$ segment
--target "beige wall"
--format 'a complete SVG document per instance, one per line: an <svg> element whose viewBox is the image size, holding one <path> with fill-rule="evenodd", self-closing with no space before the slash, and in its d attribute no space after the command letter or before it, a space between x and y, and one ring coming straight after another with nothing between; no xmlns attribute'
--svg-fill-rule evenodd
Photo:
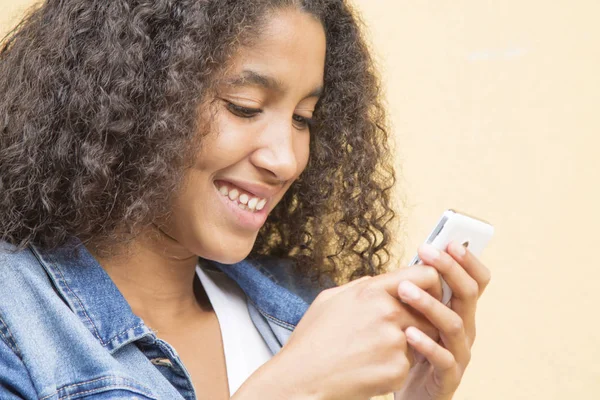
<svg viewBox="0 0 600 400"><path fill-rule="evenodd" d="M384 71L384 79L406 183L403 190L410 206L407 216L407 258L424 238L440 213L449 206L487 219L496 226L496 234L483 259L493 272L493 279L478 308L478 336L471 364L456 399L600 399L600 334L597 329L600 268L598 249L600 218L600 163L598 153L600 129L600 1L476 0L442 1L358 0Z"/></svg>
<svg viewBox="0 0 600 400"><path fill-rule="evenodd" d="M472 362L455 399L600 399L600 345L596 306L600 283L599 245L600 205L598 148L600 144L600 113L595 110L600 103L600 3L596 0L559 1L475 0L443 1L355 0L363 14L382 68L404 182L399 188L410 206L403 211L406 219L406 238L397 239L406 248L405 262L445 208L456 208L490 221L496 226L496 236L482 258L493 272L493 281L479 305L478 334ZM0 31L5 31L31 1L0 0Z"/></svg>

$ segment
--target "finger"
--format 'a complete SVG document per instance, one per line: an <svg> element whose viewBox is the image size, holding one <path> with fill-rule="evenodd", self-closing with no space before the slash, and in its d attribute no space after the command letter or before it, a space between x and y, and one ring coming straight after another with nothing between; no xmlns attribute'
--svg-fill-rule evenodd
<svg viewBox="0 0 600 400"><path fill-rule="evenodd" d="M461 364L467 364L470 359L470 350L464 325L463 319L454 311L432 297L424 291L408 281L404 281L399 286L399 294L404 301L427 318L439 331L445 346Z"/></svg>
<svg viewBox="0 0 600 400"><path fill-rule="evenodd" d="M460 369L454 357L450 351L434 341L415 327L408 327L405 332L408 342L414 349L425 357L433 367L438 378L437 380L442 387L452 386L457 385L460 380Z"/></svg>
<svg viewBox="0 0 600 400"><path fill-rule="evenodd" d="M425 244L419 248L419 255L427 264L436 268L452 290L452 308L463 320L469 340L473 341L476 333L475 318L476 307L479 296L479 289L477 283L454 258L447 253L436 249L433 246Z"/></svg>
<svg viewBox="0 0 600 400"><path fill-rule="evenodd" d="M419 354L419 353L415 351L415 349L411 346L407 346L406 352L405 354L410 366L412 367L413 366L417 363L417 357Z"/></svg>
<svg viewBox="0 0 600 400"><path fill-rule="evenodd" d="M380 290L379 287L385 287L390 279L393 279L394 289L393 298L402 301L398 293L398 283L396 279L401 276L413 282L424 290L441 299L441 286L439 282L439 274L435 269L429 266L420 265L372 277L368 276L357 279L346 284L335 288L329 289L321 295L321 299L326 299L348 288L357 286L361 284L370 286L370 289ZM398 322L403 330L409 326L417 326L424 332L434 338L439 338L439 332L426 317L411 307L404 307L405 313L403 318Z"/></svg>
<svg viewBox="0 0 600 400"><path fill-rule="evenodd" d="M441 288L438 271L430 266L419 265L403 268L373 277L367 284L375 287L379 287L383 289L395 298L400 299L398 292L398 285L403 281L407 280L412 282L417 286L426 291L430 292L435 296L439 295L441 298Z"/></svg>
<svg viewBox="0 0 600 400"><path fill-rule="evenodd" d="M478 298L478 287L477 283L457 261L447 253L439 250L428 244L422 244L418 250L419 256L426 264L435 268L442 276L452 290L453 297L463 300L472 300Z"/></svg>
<svg viewBox="0 0 600 400"><path fill-rule="evenodd" d="M491 280L491 272L478 258L463 245L457 242L452 242L448 247L448 252L478 284L479 291L479 295L481 295Z"/></svg>

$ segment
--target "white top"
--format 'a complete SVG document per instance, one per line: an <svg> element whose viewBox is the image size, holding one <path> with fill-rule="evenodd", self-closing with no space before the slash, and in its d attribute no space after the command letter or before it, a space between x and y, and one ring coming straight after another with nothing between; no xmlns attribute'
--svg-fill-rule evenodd
<svg viewBox="0 0 600 400"><path fill-rule="evenodd" d="M196 271L199 278L219 321L222 337L230 396L234 394L241 385L264 363L271 359L272 355L264 340L254 325L250 317L247 306L247 300L245 294L234 281L225 274L202 269L198 265Z"/></svg>

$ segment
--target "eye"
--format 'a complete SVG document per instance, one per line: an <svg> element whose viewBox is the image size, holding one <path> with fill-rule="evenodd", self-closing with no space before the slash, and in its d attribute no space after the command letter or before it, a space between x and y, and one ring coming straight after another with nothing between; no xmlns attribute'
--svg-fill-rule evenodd
<svg viewBox="0 0 600 400"><path fill-rule="evenodd" d="M311 118L308 118L300 116L301 115L294 114L293 117L294 124L297 129L301 130L310 129L315 121Z"/></svg>
<svg viewBox="0 0 600 400"><path fill-rule="evenodd" d="M263 112L261 109L248 108L226 101L226 106L229 111L233 114L239 117L244 118L251 118Z"/></svg>

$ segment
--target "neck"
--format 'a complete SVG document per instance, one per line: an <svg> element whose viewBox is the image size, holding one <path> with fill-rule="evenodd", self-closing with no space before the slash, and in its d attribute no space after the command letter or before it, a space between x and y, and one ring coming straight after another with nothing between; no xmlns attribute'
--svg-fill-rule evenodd
<svg viewBox="0 0 600 400"><path fill-rule="evenodd" d="M124 255L110 258L96 258L128 302L134 313L153 329L159 331L166 331L193 316L212 311L207 297L196 275L197 255L193 254L161 231L154 230L136 238Z"/></svg>

